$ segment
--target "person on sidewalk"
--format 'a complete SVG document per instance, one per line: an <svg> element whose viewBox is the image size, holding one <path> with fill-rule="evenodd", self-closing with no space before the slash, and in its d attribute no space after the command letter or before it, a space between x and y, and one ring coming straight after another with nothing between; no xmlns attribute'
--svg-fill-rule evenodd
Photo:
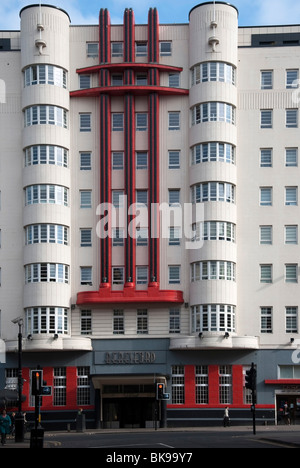
<svg viewBox="0 0 300 468"><path fill-rule="evenodd" d="M224 427L229 427L230 425L229 409L230 408L226 407L224 412L224 416L223 421Z"/></svg>
<svg viewBox="0 0 300 468"><path fill-rule="evenodd" d="M5 410L3 410L1 415L0 418L0 426L1 440L1 444L4 445L6 444L6 435L10 433L11 421L10 417L7 414Z"/></svg>

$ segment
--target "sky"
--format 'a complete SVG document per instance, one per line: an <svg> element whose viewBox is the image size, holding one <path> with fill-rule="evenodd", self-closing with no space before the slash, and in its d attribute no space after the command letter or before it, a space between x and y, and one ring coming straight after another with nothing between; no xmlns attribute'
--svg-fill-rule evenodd
<svg viewBox="0 0 300 468"><path fill-rule="evenodd" d="M150 7L156 7L158 11L160 23L187 23L190 10L195 6L205 1L199 0L42 0L42 4L50 4L61 8L67 11L71 19L73 25L86 24L98 24L99 10L102 8L108 8L111 18L113 24L123 24L123 16L125 8L133 8L135 16L135 20L136 24L146 24L148 17L148 11ZM238 8L239 12L239 26L277 25L290 24L300 24L300 4L299 0L233 0L232 4ZM19 12L26 5L39 3L39 0L0 0L0 30L20 30L20 25Z"/></svg>

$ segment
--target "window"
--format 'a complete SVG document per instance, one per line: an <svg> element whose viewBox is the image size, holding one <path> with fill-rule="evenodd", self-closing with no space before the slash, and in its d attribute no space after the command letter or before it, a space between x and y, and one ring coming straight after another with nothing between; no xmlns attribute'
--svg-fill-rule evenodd
<svg viewBox="0 0 300 468"><path fill-rule="evenodd" d="M169 266L169 284L180 284L180 265L171 265L173 266Z"/></svg>
<svg viewBox="0 0 300 468"><path fill-rule="evenodd" d="M168 168L171 169L180 169L180 151L176 151L174 150L168 152L169 158L169 163Z"/></svg>
<svg viewBox="0 0 300 468"><path fill-rule="evenodd" d="M179 227L169 227L169 245L172 246L179 246L180 244L181 232L181 228Z"/></svg>
<svg viewBox="0 0 300 468"><path fill-rule="evenodd" d="M80 191L80 208L84 209L93 207L92 206L92 192L89 190L84 190Z"/></svg>
<svg viewBox="0 0 300 468"><path fill-rule="evenodd" d="M50 263L35 263L33 264L25 265L25 283L27 284L41 282L51 282L62 283L69 284L69 265Z"/></svg>
<svg viewBox="0 0 300 468"><path fill-rule="evenodd" d="M148 200L148 191L146 190L136 190L136 204L142 206L147 206Z"/></svg>
<svg viewBox="0 0 300 468"><path fill-rule="evenodd" d="M67 385L66 368L61 367L59 368L54 368L53 390L53 405L56 406L65 406L66 404L66 395Z"/></svg>
<svg viewBox="0 0 300 468"><path fill-rule="evenodd" d="M298 244L298 226L296 225L289 225L285 226L285 244L291 244L295 245Z"/></svg>
<svg viewBox="0 0 300 468"><path fill-rule="evenodd" d="M120 247L124 246L124 232L123 228L113 228L112 232L113 236L113 246L116 247Z"/></svg>
<svg viewBox="0 0 300 468"><path fill-rule="evenodd" d="M57 307L32 307L25 309L26 325L26 331L27 335L32 334L69 334L69 312L67 308Z"/></svg>
<svg viewBox="0 0 300 468"><path fill-rule="evenodd" d="M272 265L270 264L262 264L264 265L260 265L260 282L263 283L272 283Z"/></svg>
<svg viewBox="0 0 300 468"><path fill-rule="evenodd" d="M89 113L82 113L84 114L80 114L80 132L91 132L91 114Z"/></svg>
<svg viewBox="0 0 300 468"><path fill-rule="evenodd" d="M221 241L235 242L236 236L236 225L232 223L228 222L218 221L204 221L206 222L201 222L193 225L194 236L193 241L212 241L216 240Z"/></svg>
<svg viewBox="0 0 300 468"><path fill-rule="evenodd" d="M171 334L175 334L180 333L180 309L175 308L171 308L169 312L169 333Z"/></svg>
<svg viewBox="0 0 300 468"><path fill-rule="evenodd" d="M125 333L124 322L124 314L123 310L114 310L113 315L113 334L123 334Z"/></svg>
<svg viewBox="0 0 300 468"><path fill-rule="evenodd" d="M298 148L288 148L286 149L285 158L285 163L286 167L297 167L298 165Z"/></svg>
<svg viewBox="0 0 300 468"><path fill-rule="evenodd" d="M231 164L235 164L235 147L231 144L215 142L207 143L196 145L192 148L191 153L191 161L192 165L197 164L208 162L225 162Z"/></svg>
<svg viewBox="0 0 300 468"><path fill-rule="evenodd" d="M36 185L32 186L26 187L25 194L25 205L40 204L44 203L47 204L55 204L64 206L68 206L69 190L64 187L53 185Z"/></svg>
<svg viewBox="0 0 300 468"><path fill-rule="evenodd" d="M176 130L180 130L180 112L169 112L169 125L168 129L171 131Z"/></svg>
<svg viewBox="0 0 300 468"><path fill-rule="evenodd" d="M197 281L212 280L219 280L236 281L236 265L234 262L224 261L201 261L199 262L195 262L191 264L191 281L193 282Z"/></svg>
<svg viewBox="0 0 300 468"><path fill-rule="evenodd" d="M113 152L112 155L112 169L115 170L123 170L124 168L124 153L122 152Z"/></svg>
<svg viewBox="0 0 300 468"><path fill-rule="evenodd" d="M196 305L191 307L191 319L192 333L196 333L208 331L209 332L235 332L235 307L231 305L221 304L210 304L206 305Z"/></svg>
<svg viewBox="0 0 300 468"><path fill-rule="evenodd" d="M272 206L272 188L270 187L261 187L260 190L260 206Z"/></svg>
<svg viewBox="0 0 300 468"><path fill-rule="evenodd" d="M272 324L273 320L272 311L273 313L272 307L261 307L260 317L261 325L261 333L272 333L273 331L273 329Z"/></svg>
<svg viewBox="0 0 300 468"><path fill-rule="evenodd" d="M138 227L136 229L136 245L139 246L147 246L148 244L148 228Z"/></svg>
<svg viewBox="0 0 300 468"><path fill-rule="evenodd" d="M232 404L232 368L233 367L224 365L219 367L219 403L222 404Z"/></svg>
<svg viewBox="0 0 300 468"><path fill-rule="evenodd" d="M286 307L285 309L286 323L286 333L298 333L298 307Z"/></svg>
<svg viewBox="0 0 300 468"><path fill-rule="evenodd" d="M227 183L219 182L209 182L207 183L203 183L197 184L191 187L191 195L192 203L198 203L212 201L235 203L235 186L231 184Z"/></svg>
<svg viewBox="0 0 300 468"><path fill-rule="evenodd" d="M298 365L292 366L294 365L289 366L283 365L279 365L278 368L278 374L279 372L278 378L281 379L300 379L300 366Z"/></svg>
<svg viewBox="0 0 300 468"><path fill-rule="evenodd" d="M175 365L173 366L172 367L172 374L171 378L172 386L172 404L184 404L185 402L185 385L184 366L179 365Z"/></svg>
<svg viewBox="0 0 300 468"><path fill-rule="evenodd" d="M146 113L137 113L136 116L136 131L147 131L148 127L148 114Z"/></svg>
<svg viewBox="0 0 300 468"><path fill-rule="evenodd" d="M91 153L89 152L84 152L80 153L80 170L91 170Z"/></svg>
<svg viewBox="0 0 300 468"><path fill-rule="evenodd" d="M113 190L112 193L112 202L114 207L117 208L122 208L124 203L124 191L122 190Z"/></svg>
<svg viewBox="0 0 300 468"><path fill-rule="evenodd" d="M123 86L123 74L112 74L111 81L111 85L114 86Z"/></svg>
<svg viewBox="0 0 300 468"><path fill-rule="evenodd" d="M169 87L175 88L179 88L180 86L180 74L178 73L170 73L169 76Z"/></svg>
<svg viewBox="0 0 300 468"><path fill-rule="evenodd" d="M92 286L92 267L80 267L80 283L81 285L85 285Z"/></svg>
<svg viewBox="0 0 300 468"><path fill-rule="evenodd" d="M170 189L168 190L169 200L169 206L180 206L180 189Z"/></svg>
<svg viewBox="0 0 300 468"><path fill-rule="evenodd" d="M124 284L124 267L112 267L112 276L113 284L116 285L120 285Z"/></svg>
<svg viewBox="0 0 300 468"><path fill-rule="evenodd" d="M272 122L273 116L273 111L271 110L261 110L261 128L264 129L268 129L272 128L273 124Z"/></svg>
<svg viewBox="0 0 300 468"><path fill-rule="evenodd" d="M146 266L137 266L136 268L137 284L139 285L143 285L148 284L148 267Z"/></svg>
<svg viewBox="0 0 300 468"><path fill-rule="evenodd" d="M285 282L288 283L297 283L298 281L298 264L286 264L285 267Z"/></svg>
<svg viewBox="0 0 300 468"><path fill-rule="evenodd" d="M297 206L298 202L297 201L297 187L286 187L285 190L285 205L290 206Z"/></svg>
<svg viewBox="0 0 300 468"><path fill-rule="evenodd" d="M80 406L85 406L90 405L90 371L89 367L78 367L77 370L77 405Z"/></svg>
<svg viewBox="0 0 300 468"><path fill-rule="evenodd" d="M25 110L25 127L37 125L53 125L65 128L67 128L67 112L65 109L55 106L37 105L39 106L34 106L30 107Z"/></svg>
<svg viewBox="0 0 300 468"><path fill-rule="evenodd" d="M266 90L273 89L273 71L262 71L261 74L261 88L262 90Z"/></svg>
<svg viewBox="0 0 300 468"><path fill-rule="evenodd" d="M137 334L148 334L148 311L145 309L139 309L141 310L137 310Z"/></svg>
<svg viewBox="0 0 300 468"><path fill-rule="evenodd" d="M80 246L83 247L91 247L92 245L92 229L80 229Z"/></svg>
<svg viewBox="0 0 300 468"><path fill-rule="evenodd" d="M67 72L63 69L55 66L49 65L34 65L25 69L24 75L25 79L25 87L35 85L45 84L57 86L63 88L67 89Z"/></svg>
<svg viewBox="0 0 300 468"><path fill-rule="evenodd" d="M116 113L112 114L112 131L124 131L124 114L122 113Z"/></svg>
<svg viewBox="0 0 300 468"><path fill-rule="evenodd" d="M272 226L260 226L260 244L263 245L271 245L272 243Z"/></svg>
<svg viewBox="0 0 300 468"><path fill-rule="evenodd" d="M97 43L87 43L87 57L92 58L98 58L99 52L99 44Z"/></svg>
<svg viewBox="0 0 300 468"><path fill-rule="evenodd" d="M297 128L298 126L298 109L290 109L286 110L286 128Z"/></svg>
<svg viewBox="0 0 300 468"><path fill-rule="evenodd" d="M260 154L260 167L272 167L272 160L273 150L269 148L270 149L261 149Z"/></svg>
<svg viewBox="0 0 300 468"><path fill-rule="evenodd" d="M200 83L209 82L223 82L230 83L234 85L236 84L236 69L232 65L221 62L207 62L201 64L194 67L191 72L192 80L192 86L196 85Z"/></svg>
<svg viewBox="0 0 300 468"><path fill-rule="evenodd" d="M38 146L31 146L25 150L25 167L33 165L45 164L61 166L68 167L68 159L69 155L67 150L61 147L44 145L40 145Z"/></svg>
<svg viewBox="0 0 300 468"><path fill-rule="evenodd" d="M81 317L80 321L81 327L81 335L91 335L92 333L92 314L91 310L82 310L81 313Z"/></svg>
<svg viewBox="0 0 300 468"><path fill-rule="evenodd" d="M123 43L121 42L113 42L111 43L112 57L123 57Z"/></svg>
<svg viewBox="0 0 300 468"><path fill-rule="evenodd" d="M195 371L195 382L196 388L195 390L196 404L208 404L209 402L209 393L208 391L209 387L208 366L200 365L201 366L196 366Z"/></svg>
<svg viewBox="0 0 300 468"><path fill-rule="evenodd" d="M221 102L206 102L208 103L199 104L195 106L191 109L191 116L192 126L202 123L211 122L225 122L230 124L235 125L236 108L230 104L225 103Z"/></svg>
<svg viewBox="0 0 300 468"><path fill-rule="evenodd" d="M139 86L147 86L148 84L148 78L147 74L140 73L136 75L136 85Z"/></svg>
<svg viewBox="0 0 300 468"><path fill-rule="evenodd" d="M299 77L299 70L297 69L293 70L287 70L286 73L286 88L288 89L295 88L299 87L299 81L298 83Z"/></svg>
<svg viewBox="0 0 300 468"><path fill-rule="evenodd" d="M91 75L80 75L79 78L79 83L80 89L87 89L91 88Z"/></svg>
<svg viewBox="0 0 300 468"><path fill-rule="evenodd" d="M38 224L26 226L25 231L25 244L29 245L41 243L54 243L59 244L68 245L69 241L69 228L65 226L52 224Z"/></svg>
<svg viewBox="0 0 300 468"><path fill-rule="evenodd" d="M171 56L172 54L172 43L170 42L160 42L160 55L163 56Z"/></svg>
<svg viewBox="0 0 300 468"><path fill-rule="evenodd" d="M148 46L147 42L136 42L136 57L146 57L148 53Z"/></svg>
<svg viewBox="0 0 300 468"><path fill-rule="evenodd" d="M137 152L136 155L136 169L138 170L147 169L148 167L148 156L147 152Z"/></svg>

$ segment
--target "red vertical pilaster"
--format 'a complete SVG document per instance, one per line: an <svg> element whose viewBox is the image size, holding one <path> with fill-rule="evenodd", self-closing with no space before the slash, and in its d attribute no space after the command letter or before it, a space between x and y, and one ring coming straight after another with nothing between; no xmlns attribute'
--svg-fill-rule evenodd
<svg viewBox="0 0 300 468"><path fill-rule="evenodd" d="M111 239L111 214L109 208L111 201L111 99L109 95L104 94L100 96L100 189L100 203L103 207L107 203L107 209L102 211L100 217L108 217L108 231L106 236L100 235L100 282L102 287L106 287L111 285L111 250L112 246ZM111 59L111 35L110 17L107 9L101 9L99 17L99 63L110 63ZM101 70L99 77L99 83L101 87L110 86L110 72L107 70Z"/></svg>
<svg viewBox="0 0 300 468"><path fill-rule="evenodd" d="M193 365L188 365L186 366L185 367L185 405L192 407L195 405L195 366Z"/></svg>
<svg viewBox="0 0 300 468"><path fill-rule="evenodd" d="M159 227L159 211L158 207L160 200L159 194L160 178L159 155L159 96L155 93L149 95L149 187L149 267L150 283L154 283L159 287L160 277L160 272ZM150 8L148 18L148 59L150 63L159 63L159 25L157 9ZM154 69L149 74L149 85L159 85L159 71Z"/></svg>
<svg viewBox="0 0 300 468"><path fill-rule="evenodd" d="M233 405L235 405L242 406L244 402L243 401L243 366L235 365L234 365L232 369L232 373L233 387L232 391L233 395Z"/></svg>
<svg viewBox="0 0 300 468"><path fill-rule="evenodd" d="M77 406L77 368L75 367L68 367L66 373L67 393L67 397L66 406L72 408Z"/></svg>
<svg viewBox="0 0 300 468"><path fill-rule="evenodd" d="M217 407L219 404L219 367L216 365L212 365L210 366L209 367L209 405L212 406L216 405Z"/></svg>
<svg viewBox="0 0 300 468"><path fill-rule="evenodd" d="M135 286L136 274L136 270L135 215L132 208L136 201L136 187L135 164L135 99L133 95L126 93L124 97L124 173L125 179L124 183L125 189L125 194L127 197L127 224L129 227L129 232L125 239L125 286ZM135 62L135 27L134 14L132 9L126 9L124 15L124 62L129 64ZM135 73L129 68L125 71L124 82L125 85L134 85L135 81Z"/></svg>

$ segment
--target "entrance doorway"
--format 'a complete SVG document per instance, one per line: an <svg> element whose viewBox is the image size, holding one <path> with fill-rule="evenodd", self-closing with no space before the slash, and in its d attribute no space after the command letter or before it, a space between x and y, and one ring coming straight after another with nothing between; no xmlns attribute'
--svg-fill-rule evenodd
<svg viewBox="0 0 300 468"><path fill-rule="evenodd" d="M286 425L290 424L292 425L296 424L300 424L300 394L277 394L276 397L277 422L278 425Z"/></svg>
<svg viewBox="0 0 300 468"><path fill-rule="evenodd" d="M104 427L118 428L144 428L155 422L155 412L156 402L154 398L146 398L140 397L138 398L103 398L103 417Z"/></svg>

